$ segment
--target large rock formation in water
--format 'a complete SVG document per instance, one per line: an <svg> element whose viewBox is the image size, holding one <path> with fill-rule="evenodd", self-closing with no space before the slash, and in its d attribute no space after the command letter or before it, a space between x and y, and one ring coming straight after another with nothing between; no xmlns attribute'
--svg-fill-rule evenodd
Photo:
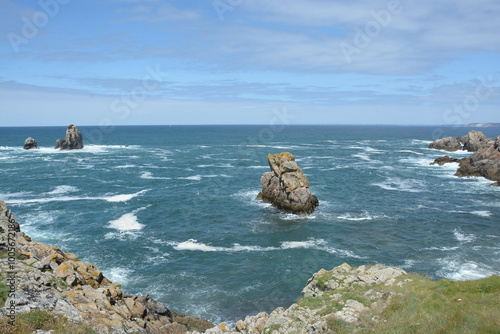
<svg viewBox="0 0 500 334"><path fill-rule="evenodd" d="M318 205L320 201L310 192L308 178L304 175L302 170L295 161L295 157L290 153L286 152L279 153L281 154L268 155L268 162L272 172L264 174L261 178L262 190L256 198L271 204L278 209L284 212L298 214L311 214Z"/></svg>
<svg viewBox="0 0 500 334"><path fill-rule="evenodd" d="M37 141L31 137L28 137L25 141L23 148L27 150L30 149L36 149L38 148L37 143Z"/></svg>
<svg viewBox="0 0 500 334"><path fill-rule="evenodd" d="M488 138L481 132L475 131L473 130L466 136L458 138L464 145L464 149L473 152L472 156L460 159L455 158L451 158L447 156L436 159L433 164L437 164L442 165L446 163L457 162L459 163L459 167L455 175L461 177L465 177L476 176L483 177L497 182L492 185L500 185L500 136L494 141Z"/></svg>
<svg viewBox="0 0 500 334"><path fill-rule="evenodd" d="M91 326L98 333L185 333L189 330L204 330L214 326L207 321L191 317L181 316L166 308L164 304L154 300L149 296L132 296L122 292L120 283L113 283L103 276L102 272L91 264L82 261L72 253L65 253L60 248L32 241L30 237L20 231L20 227L14 216L3 201L0 201L0 271L0 281L12 290L5 302L5 307L0 309L0 317L10 315L13 308L18 317L23 313L40 310L65 316L70 322Z"/></svg>
<svg viewBox="0 0 500 334"><path fill-rule="evenodd" d="M64 150L81 149L84 147L83 144L82 134L81 133L76 126L71 124L72 125L69 125L66 132L66 136L64 140L57 140L55 148L58 149Z"/></svg>

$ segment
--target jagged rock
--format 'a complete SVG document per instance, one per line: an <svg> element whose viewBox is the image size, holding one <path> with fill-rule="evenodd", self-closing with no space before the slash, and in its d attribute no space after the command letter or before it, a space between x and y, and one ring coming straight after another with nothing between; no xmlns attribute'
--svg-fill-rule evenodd
<svg viewBox="0 0 500 334"><path fill-rule="evenodd" d="M58 149L64 150L81 149L84 147L83 144L82 134L81 133L76 126L72 124L68 126L66 133L66 138L63 140L57 140L55 148Z"/></svg>
<svg viewBox="0 0 500 334"><path fill-rule="evenodd" d="M465 150L471 152L475 152L484 148L488 146L492 139L486 137L483 132L472 130L466 136L457 138L462 144L463 142L463 150Z"/></svg>
<svg viewBox="0 0 500 334"><path fill-rule="evenodd" d="M435 159L433 163L429 164L432 165L437 165L441 166L447 163L461 163L464 159L468 159L466 158L460 159L447 156L443 156L445 157L442 157Z"/></svg>
<svg viewBox="0 0 500 334"><path fill-rule="evenodd" d="M471 130L467 136L457 138L460 142L464 143L464 150L474 152L470 158L465 158L459 159L455 158L451 158L447 156L436 159L432 164L442 165L451 162L459 162L459 167L454 175L461 177L472 177L470 176L483 177L495 181L497 181L491 185L500 185L500 136L494 141L488 138L481 132Z"/></svg>
<svg viewBox="0 0 500 334"><path fill-rule="evenodd" d="M8 258L0 257L0 272L12 271L11 265L15 265L16 295L7 299L5 305L10 305L13 301L17 314L40 309L56 314L61 314L74 323L84 323L94 328L97 333L186 333L188 329L203 330L214 326L210 322L192 317L183 317L172 312L161 303L154 300L149 296L131 296L123 293L120 284L113 283L103 276L102 272L91 264L79 260L74 254L64 253L61 249L38 242L34 242L20 230L19 224L4 202L0 201L0 252L7 252L7 237L11 238L9 242L15 241L17 258L21 260L12 264ZM0 308L0 316L8 314L8 309Z"/></svg>
<svg viewBox="0 0 500 334"><path fill-rule="evenodd" d="M450 137L445 138L436 140L429 145L428 148L435 149L439 149L449 151L454 151L461 150L462 146L458 139L456 138Z"/></svg>
<svg viewBox="0 0 500 334"><path fill-rule="evenodd" d="M293 155L287 152L283 152L280 154L268 155L268 162L272 172L266 173L261 177L262 191L257 197L257 199L271 204L275 207L284 212L299 214L311 214L319 204L318 198L310 193L309 183L301 168L297 164Z"/></svg>
<svg viewBox="0 0 500 334"><path fill-rule="evenodd" d="M32 149L37 149L38 147L37 141L31 137L28 137L25 141L23 148L27 150Z"/></svg>

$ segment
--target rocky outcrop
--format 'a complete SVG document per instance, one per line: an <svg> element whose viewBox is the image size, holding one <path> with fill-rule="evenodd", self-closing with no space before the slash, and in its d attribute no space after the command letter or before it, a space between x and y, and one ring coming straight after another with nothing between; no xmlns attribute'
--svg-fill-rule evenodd
<svg viewBox="0 0 500 334"><path fill-rule="evenodd" d="M451 137L447 137L447 138L440 139L433 142L428 146L428 148L435 149L439 149L449 151L454 151L461 150L462 146L458 139L456 138Z"/></svg>
<svg viewBox="0 0 500 334"><path fill-rule="evenodd" d="M278 209L284 212L298 214L311 214L318 205L320 201L310 192L308 178L304 175L302 170L295 161L295 157L290 153L286 152L279 153L281 154L268 155L267 159L272 172L264 174L261 178L262 190L257 197L257 199L271 204Z"/></svg>
<svg viewBox="0 0 500 334"><path fill-rule="evenodd" d="M64 150L81 149L84 147L83 144L82 134L81 133L75 125L69 125L66 132L66 136L64 140L57 140L55 148L58 149Z"/></svg>
<svg viewBox="0 0 500 334"><path fill-rule="evenodd" d="M120 284L111 282L92 264L83 262L73 254L64 252L59 248L32 241L29 236L20 231L20 227L11 211L7 207L4 202L0 201L0 254L0 278L11 290L12 294L5 302L6 306L14 305L17 314L38 310L43 310L63 315L72 322L90 325L99 333L185 333L189 330L204 330L213 326L209 322L191 317L183 317L172 312L161 303L154 300L149 296L132 296L122 292ZM9 310L5 307L0 310L0 314L9 315ZM7 272L15 272L11 277ZM12 276L15 280L15 284L12 283ZM15 253L7 253L13 249Z"/></svg>
<svg viewBox="0 0 500 334"><path fill-rule="evenodd" d="M353 326L358 326L368 331L375 326L378 322L383 321L381 314L396 294L395 288L401 288L413 279L405 277L407 273L400 268L386 267L378 264L373 266L362 266L354 268L345 263L331 270L322 269L313 275L302 292L303 298L286 309L281 307L277 308L269 314L262 312L255 316L249 316L237 322L234 330L224 323L206 331L207 334L239 333L247 334L266 333L335 333L334 328L330 328L331 324L340 321Z"/></svg>
<svg viewBox="0 0 500 334"><path fill-rule="evenodd" d="M27 150L32 149L37 149L38 147L37 141L31 137L28 137L25 141L23 148Z"/></svg>
<svg viewBox="0 0 500 334"><path fill-rule="evenodd" d="M484 177L490 180L496 181L493 185L498 186L500 183L500 136L496 138L496 140L489 139L481 132L471 131L468 135L459 139L460 141L464 143L464 149L474 152L471 157L459 159L455 158L451 158L448 156L438 158L431 164L436 164L441 165L452 162L456 162L459 163L459 167L455 175L461 177L469 177L473 176L480 177Z"/></svg>
<svg viewBox="0 0 500 334"><path fill-rule="evenodd" d="M462 144L463 142L463 150L465 150L471 152L475 152L485 148L486 147L491 143L492 139L487 138L482 132L478 131L472 130L466 136L457 138Z"/></svg>

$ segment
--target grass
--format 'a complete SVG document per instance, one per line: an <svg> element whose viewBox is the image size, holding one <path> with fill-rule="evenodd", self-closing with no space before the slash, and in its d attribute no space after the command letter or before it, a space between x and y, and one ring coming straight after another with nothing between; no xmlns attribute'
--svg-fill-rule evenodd
<svg viewBox="0 0 500 334"><path fill-rule="evenodd" d="M5 302L7 300L10 289L10 288L0 281L0 308L5 306Z"/></svg>
<svg viewBox="0 0 500 334"><path fill-rule="evenodd" d="M67 318L61 315L55 315L50 312L39 310L29 312L16 315L15 325L13 326L9 324L10 319L3 317L0 318L0 333L5 334L30 334L39 329L48 331L49 330L54 330L53 334L97 334L91 327L81 324L75 324L67 320Z"/></svg>
<svg viewBox="0 0 500 334"><path fill-rule="evenodd" d="M445 280L434 282L419 276L414 276L414 281L407 284L401 291L402 295L394 297L391 303L382 313L382 317L388 321L377 324L375 328L375 333L484 333L500 333L500 277L496 276L472 281L453 281Z"/></svg>

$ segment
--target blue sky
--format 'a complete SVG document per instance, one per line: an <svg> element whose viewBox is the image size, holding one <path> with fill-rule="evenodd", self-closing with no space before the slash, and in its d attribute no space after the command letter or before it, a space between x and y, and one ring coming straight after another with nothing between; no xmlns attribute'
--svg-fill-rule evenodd
<svg viewBox="0 0 500 334"><path fill-rule="evenodd" d="M493 0L464 1L396 0L383 1L291 0L86 0L0 0L0 126L135 124L265 124L275 121L277 114L281 124L465 124L473 122L500 122L500 2Z"/></svg>

